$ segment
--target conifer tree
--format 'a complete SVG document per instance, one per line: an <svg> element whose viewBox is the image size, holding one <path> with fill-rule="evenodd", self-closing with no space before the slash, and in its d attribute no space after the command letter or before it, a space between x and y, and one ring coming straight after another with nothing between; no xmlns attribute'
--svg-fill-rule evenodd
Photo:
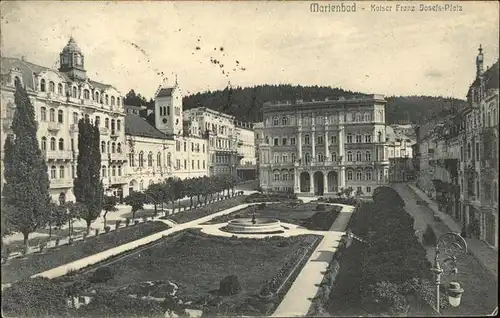
<svg viewBox="0 0 500 318"><path fill-rule="evenodd" d="M25 250L28 246L29 234L46 225L48 221L50 211L48 207L50 200L49 190L50 184L48 177L48 170L37 140L37 123L35 119L35 111L24 88L20 84L16 84L15 101L16 109L13 117L12 126L13 136L7 137L4 147L4 176L6 182L3 189L2 203L10 207L1 212L6 213L5 218L11 230L23 233Z"/></svg>
<svg viewBox="0 0 500 318"><path fill-rule="evenodd" d="M101 165L100 140L99 127L92 124L88 118L80 119L78 126L79 131L78 138L78 150L77 175L74 181L74 192L77 202L83 204L85 207L81 213L80 217L86 221L87 229L87 233L89 232L91 223L97 219L101 213L104 193L102 181L100 177Z"/></svg>

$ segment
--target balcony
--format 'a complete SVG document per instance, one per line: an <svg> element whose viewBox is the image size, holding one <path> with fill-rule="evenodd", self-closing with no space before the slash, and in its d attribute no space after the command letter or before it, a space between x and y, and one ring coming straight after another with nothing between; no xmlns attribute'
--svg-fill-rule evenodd
<svg viewBox="0 0 500 318"><path fill-rule="evenodd" d="M113 129L112 131L111 129L110 135L112 138L116 138L120 136L120 131Z"/></svg>
<svg viewBox="0 0 500 318"><path fill-rule="evenodd" d="M63 188L69 188L73 187L73 180L71 179L51 179L50 182L50 188L54 189Z"/></svg>
<svg viewBox="0 0 500 318"><path fill-rule="evenodd" d="M113 161L127 161L127 155L124 153L111 153L109 154L108 155L108 160Z"/></svg>
<svg viewBox="0 0 500 318"><path fill-rule="evenodd" d="M71 124L70 127L70 132L73 133L78 133L78 124Z"/></svg>
<svg viewBox="0 0 500 318"><path fill-rule="evenodd" d="M108 181L108 184L128 184L128 180L127 177L123 176L112 176L114 177L110 177L103 179Z"/></svg>
<svg viewBox="0 0 500 318"><path fill-rule="evenodd" d="M63 124L58 122L48 122L48 130L51 131L56 132L60 130L62 128Z"/></svg>
<svg viewBox="0 0 500 318"><path fill-rule="evenodd" d="M43 153L45 160L50 161L65 161L72 160L73 158L73 152L69 150L45 150Z"/></svg>
<svg viewBox="0 0 500 318"><path fill-rule="evenodd" d="M99 127L100 136L101 135L109 135L110 133L110 132L109 128L103 127Z"/></svg>

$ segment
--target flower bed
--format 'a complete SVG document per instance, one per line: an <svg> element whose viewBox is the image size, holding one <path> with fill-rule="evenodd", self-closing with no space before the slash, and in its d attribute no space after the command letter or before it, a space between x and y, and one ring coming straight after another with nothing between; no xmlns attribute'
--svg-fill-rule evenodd
<svg viewBox="0 0 500 318"><path fill-rule="evenodd" d="M59 247L48 250L43 254L31 254L24 258L11 260L6 264L2 266L2 283L10 283L50 269L106 250L144 237L162 231L166 230L170 227L162 222L149 222L123 228L101 235L88 238L86 240L76 242L72 245L63 245Z"/></svg>
<svg viewBox="0 0 500 318"><path fill-rule="evenodd" d="M209 205L204 206L200 207L177 213L167 217L162 217L159 219L169 219L174 221L179 224L184 223L222 211L236 206L244 203L246 196L238 196L222 201L218 201Z"/></svg>
<svg viewBox="0 0 500 318"><path fill-rule="evenodd" d="M288 201L301 202L303 201L297 199L297 195L295 193L273 192L269 192L265 193L254 193L248 196L245 202L249 203L268 202L284 202Z"/></svg>

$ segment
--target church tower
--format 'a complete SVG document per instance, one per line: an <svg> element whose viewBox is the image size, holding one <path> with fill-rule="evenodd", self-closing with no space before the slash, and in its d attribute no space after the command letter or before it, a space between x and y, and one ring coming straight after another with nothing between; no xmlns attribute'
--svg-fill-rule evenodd
<svg viewBox="0 0 500 318"><path fill-rule="evenodd" d="M478 51L479 49L479 52L476 58L476 77L478 78L482 76L483 74L483 65L484 59L482 46L480 44Z"/></svg>
<svg viewBox="0 0 500 318"><path fill-rule="evenodd" d="M87 79L86 72L84 65L84 56L72 36L69 41L60 54L60 64L59 71L65 73L73 80L77 80L84 81Z"/></svg>
<svg viewBox="0 0 500 318"><path fill-rule="evenodd" d="M182 96L180 88L176 80L174 87L168 87L165 85L160 85L155 95L155 124L156 128L164 133L171 135L183 135L183 118L182 113L183 109L182 102Z"/></svg>

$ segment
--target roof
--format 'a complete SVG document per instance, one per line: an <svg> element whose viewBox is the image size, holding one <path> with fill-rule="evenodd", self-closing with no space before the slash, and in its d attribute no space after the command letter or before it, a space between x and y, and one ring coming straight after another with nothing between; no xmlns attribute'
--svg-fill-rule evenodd
<svg viewBox="0 0 500 318"><path fill-rule="evenodd" d="M165 97L172 96L172 92L174 88L170 87L171 88L161 88L158 92L156 96L157 97Z"/></svg>
<svg viewBox="0 0 500 318"><path fill-rule="evenodd" d="M499 87L499 62L498 60L484 72L482 77L486 89L498 89ZM480 83L480 78L477 77L471 85L467 94L469 97L471 90L475 87L479 87Z"/></svg>
<svg viewBox="0 0 500 318"><path fill-rule="evenodd" d="M150 124L143 118L135 114L127 114L125 117L125 134L133 136L153 138L162 139L173 139L173 137L163 133Z"/></svg>

